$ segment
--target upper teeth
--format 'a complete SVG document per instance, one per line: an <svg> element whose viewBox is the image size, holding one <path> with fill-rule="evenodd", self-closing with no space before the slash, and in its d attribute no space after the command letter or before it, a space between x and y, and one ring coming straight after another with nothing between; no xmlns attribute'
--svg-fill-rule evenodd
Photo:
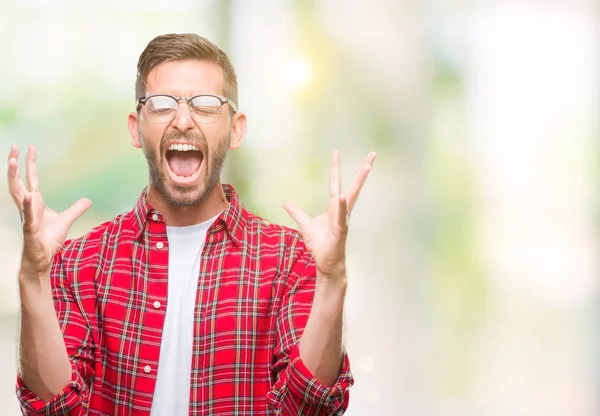
<svg viewBox="0 0 600 416"><path fill-rule="evenodd" d="M196 147L192 145L186 144L173 144L169 146L168 150L185 151L198 151L200 150Z"/></svg>

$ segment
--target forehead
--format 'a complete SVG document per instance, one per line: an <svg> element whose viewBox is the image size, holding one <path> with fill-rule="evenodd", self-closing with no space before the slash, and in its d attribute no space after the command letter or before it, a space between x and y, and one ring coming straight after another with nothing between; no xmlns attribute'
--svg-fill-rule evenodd
<svg viewBox="0 0 600 416"><path fill-rule="evenodd" d="M163 93L178 96L189 96L206 93L219 94L223 94L223 85L224 77L223 72L220 66L213 62L190 59L164 62L158 65L149 72L146 82L146 87L147 95Z"/></svg>

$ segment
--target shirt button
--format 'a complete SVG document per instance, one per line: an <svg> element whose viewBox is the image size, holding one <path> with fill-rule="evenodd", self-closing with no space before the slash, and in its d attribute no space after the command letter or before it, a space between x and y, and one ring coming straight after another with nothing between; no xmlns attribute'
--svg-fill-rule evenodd
<svg viewBox="0 0 600 416"><path fill-rule="evenodd" d="M153 305L155 309L159 309L161 305L162 304L158 301L155 301L153 304Z"/></svg>
<svg viewBox="0 0 600 416"><path fill-rule="evenodd" d="M152 216L152 220L156 222L157 220L158 222L158 218L159 218L157 214L155 212Z"/></svg>
<svg viewBox="0 0 600 416"><path fill-rule="evenodd" d="M156 245L156 246L158 249L162 249L164 246L165 245L161 242L158 242Z"/></svg>
<svg viewBox="0 0 600 416"><path fill-rule="evenodd" d="M147 364L144 368L144 372L146 373L150 373L151 371L151 367L148 365Z"/></svg>

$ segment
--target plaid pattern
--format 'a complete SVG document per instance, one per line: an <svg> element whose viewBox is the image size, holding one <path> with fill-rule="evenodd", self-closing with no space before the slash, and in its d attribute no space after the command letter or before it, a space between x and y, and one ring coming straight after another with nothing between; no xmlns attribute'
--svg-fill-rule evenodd
<svg viewBox="0 0 600 416"><path fill-rule="evenodd" d="M195 312L189 415L342 415L348 404L348 389L353 382L348 359L345 354L338 382L332 387L325 387L314 378L299 358L298 343L308 318L313 297L316 271L311 257L297 231L280 226L272 225L247 211L231 186L223 185L229 206L210 227L202 254ZM156 381L162 331L167 303L168 246L165 219L148 204L143 192L133 210L97 227L81 238L67 242L54 261L51 276L55 306L73 369L71 383L48 404L36 397L17 377L17 393L23 413L29 415L149 415Z"/></svg>

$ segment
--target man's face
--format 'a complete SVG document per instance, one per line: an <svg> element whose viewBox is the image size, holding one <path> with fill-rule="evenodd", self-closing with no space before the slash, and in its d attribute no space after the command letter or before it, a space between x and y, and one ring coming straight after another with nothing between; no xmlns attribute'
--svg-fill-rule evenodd
<svg viewBox="0 0 600 416"><path fill-rule="evenodd" d="M201 204L219 182L220 174L230 143L231 127L228 105L224 105L217 121L210 124L201 124L192 118L188 105L182 101L175 117L170 123L156 124L148 120L145 106L141 108L137 129L139 136L137 144L142 147L149 167L151 186L155 187L167 204L180 207L188 207ZM223 95L223 72L219 66L210 62L194 60L164 62L152 69L148 75L146 85L147 95L166 94L178 97L190 97L201 94L210 94Z"/></svg>

